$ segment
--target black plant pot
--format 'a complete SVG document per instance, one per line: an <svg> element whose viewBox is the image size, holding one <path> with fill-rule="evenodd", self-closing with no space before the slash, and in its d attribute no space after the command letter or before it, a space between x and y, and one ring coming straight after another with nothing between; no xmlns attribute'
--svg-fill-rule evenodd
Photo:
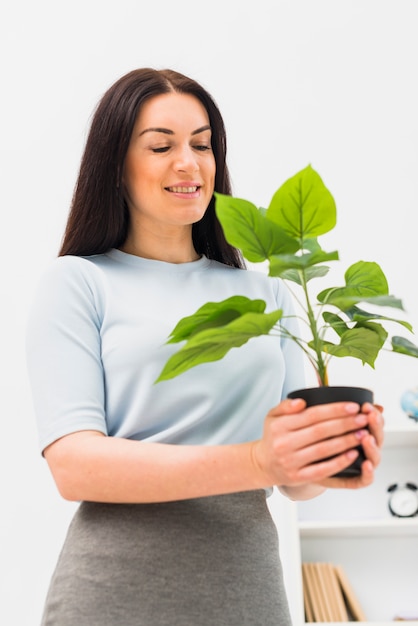
<svg viewBox="0 0 418 626"><path fill-rule="evenodd" d="M324 386L322 387L307 388L296 390L288 394L288 398L301 398L305 400L308 407L316 405L344 401L342 402L351 401L358 403L361 407L366 402L373 403L373 392L368 389L359 387L339 386ZM365 458L363 447L359 444L356 448L360 454L350 466L335 475L339 477L352 477L361 475L361 465Z"/></svg>

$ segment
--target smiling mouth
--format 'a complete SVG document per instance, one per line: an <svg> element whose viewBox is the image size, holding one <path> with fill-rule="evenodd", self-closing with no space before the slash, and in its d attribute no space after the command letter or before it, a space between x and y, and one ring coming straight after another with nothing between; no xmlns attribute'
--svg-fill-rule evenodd
<svg viewBox="0 0 418 626"><path fill-rule="evenodd" d="M166 187L165 189L170 192L177 193L194 193L201 188L199 187L201 186L174 186L172 187Z"/></svg>

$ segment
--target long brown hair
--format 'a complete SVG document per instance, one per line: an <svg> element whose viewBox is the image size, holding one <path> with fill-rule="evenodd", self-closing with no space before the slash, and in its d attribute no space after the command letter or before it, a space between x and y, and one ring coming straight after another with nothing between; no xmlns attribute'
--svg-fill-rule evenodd
<svg viewBox="0 0 418 626"><path fill-rule="evenodd" d="M85 256L103 253L112 248L119 248L125 241L129 225L129 212L123 193L122 176L125 159L134 125L143 103L155 96L173 91L192 95L200 101L207 111L212 131L212 147L216 164L215 191L225 194L232 193L226 160L226 134L222 117L214 100L200 84L186 76L172 70L157 70L149 68L142 68L130 72L119 79L105 92L98 105L94 114L81 163L70 211L59 255ZM240 252L226 241L214 209L213 197L203 218L192 226L193 243L198 253L232 266L245 267Z"/></svg>

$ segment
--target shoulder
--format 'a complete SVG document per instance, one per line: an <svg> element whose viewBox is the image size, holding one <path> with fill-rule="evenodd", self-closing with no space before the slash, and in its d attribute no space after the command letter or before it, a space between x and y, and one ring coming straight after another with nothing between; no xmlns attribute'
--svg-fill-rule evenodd
<svg viewBox="0 0 418 626"><path fill-rule="evenodd" d="M66 285L77 284L81 286L84 283L94 282L100 274L100 258L105 255L100 255L89 257L81 257L68 255L56 258L49 264L39 279L39 284L40 288L49 286L56 288L64 287Z"/></svg>
<svg viewBox="0 0 418 626"><path fill-rule="evenodd" d="M35 287L32 305L32 311L39 311L43 312L47 310L65 315L68 310L82 304L91 308L96 308L102 299L103 287L104 283L102 273L95 257L62 256L55 259L48 265L39 278Z"/></svg>
<svg viewBox="0 0 418 626"><path fill-rule="evenodd" d="M76 274L77 275L90 273L95 271L94 268L99 267L100 261L106 255L97 255L85 257L77 256L67 255L65 256L58 257L50 263L45 272L46 276L50 275L51 276L60 275L60 276Z"/></svg>

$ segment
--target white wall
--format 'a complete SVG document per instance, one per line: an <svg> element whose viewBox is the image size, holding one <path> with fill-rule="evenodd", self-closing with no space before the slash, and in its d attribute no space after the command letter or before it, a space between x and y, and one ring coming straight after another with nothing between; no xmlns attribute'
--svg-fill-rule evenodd
<svg viewBox="0 0 418 626"><path fill-rule="evenodd" d="M25 322L36 279L56 254L63 229L90 115L100 95L120 75L138 66L171 67L199 79L217 98L229 131L230 162L235 194L265 206L276 188L288 177L310 162L320 173L336 198L340 221L328 247L337 246L346 265L361 258L380 262L388 275L393 293L402 296L412 322L418 328L416 225L418 166L418 123L416 5L415 0L247 0L234 1L156 0L73 0L67 3L50 0L2 0L0 5L1 113L1 222L2 354L1 398L2 402L0 556L0 622L12 626L37 625L48 582L74 506L59 499L37 447L37 438L26 376L23 347ZM346 381L372 385L387 408L387 421L403 423L406 419L399 408L399 395L406 387L418 384L418 362L399 357L389 360L381 357L377 374L360 366L336 364L332 382Z"/></svg>

